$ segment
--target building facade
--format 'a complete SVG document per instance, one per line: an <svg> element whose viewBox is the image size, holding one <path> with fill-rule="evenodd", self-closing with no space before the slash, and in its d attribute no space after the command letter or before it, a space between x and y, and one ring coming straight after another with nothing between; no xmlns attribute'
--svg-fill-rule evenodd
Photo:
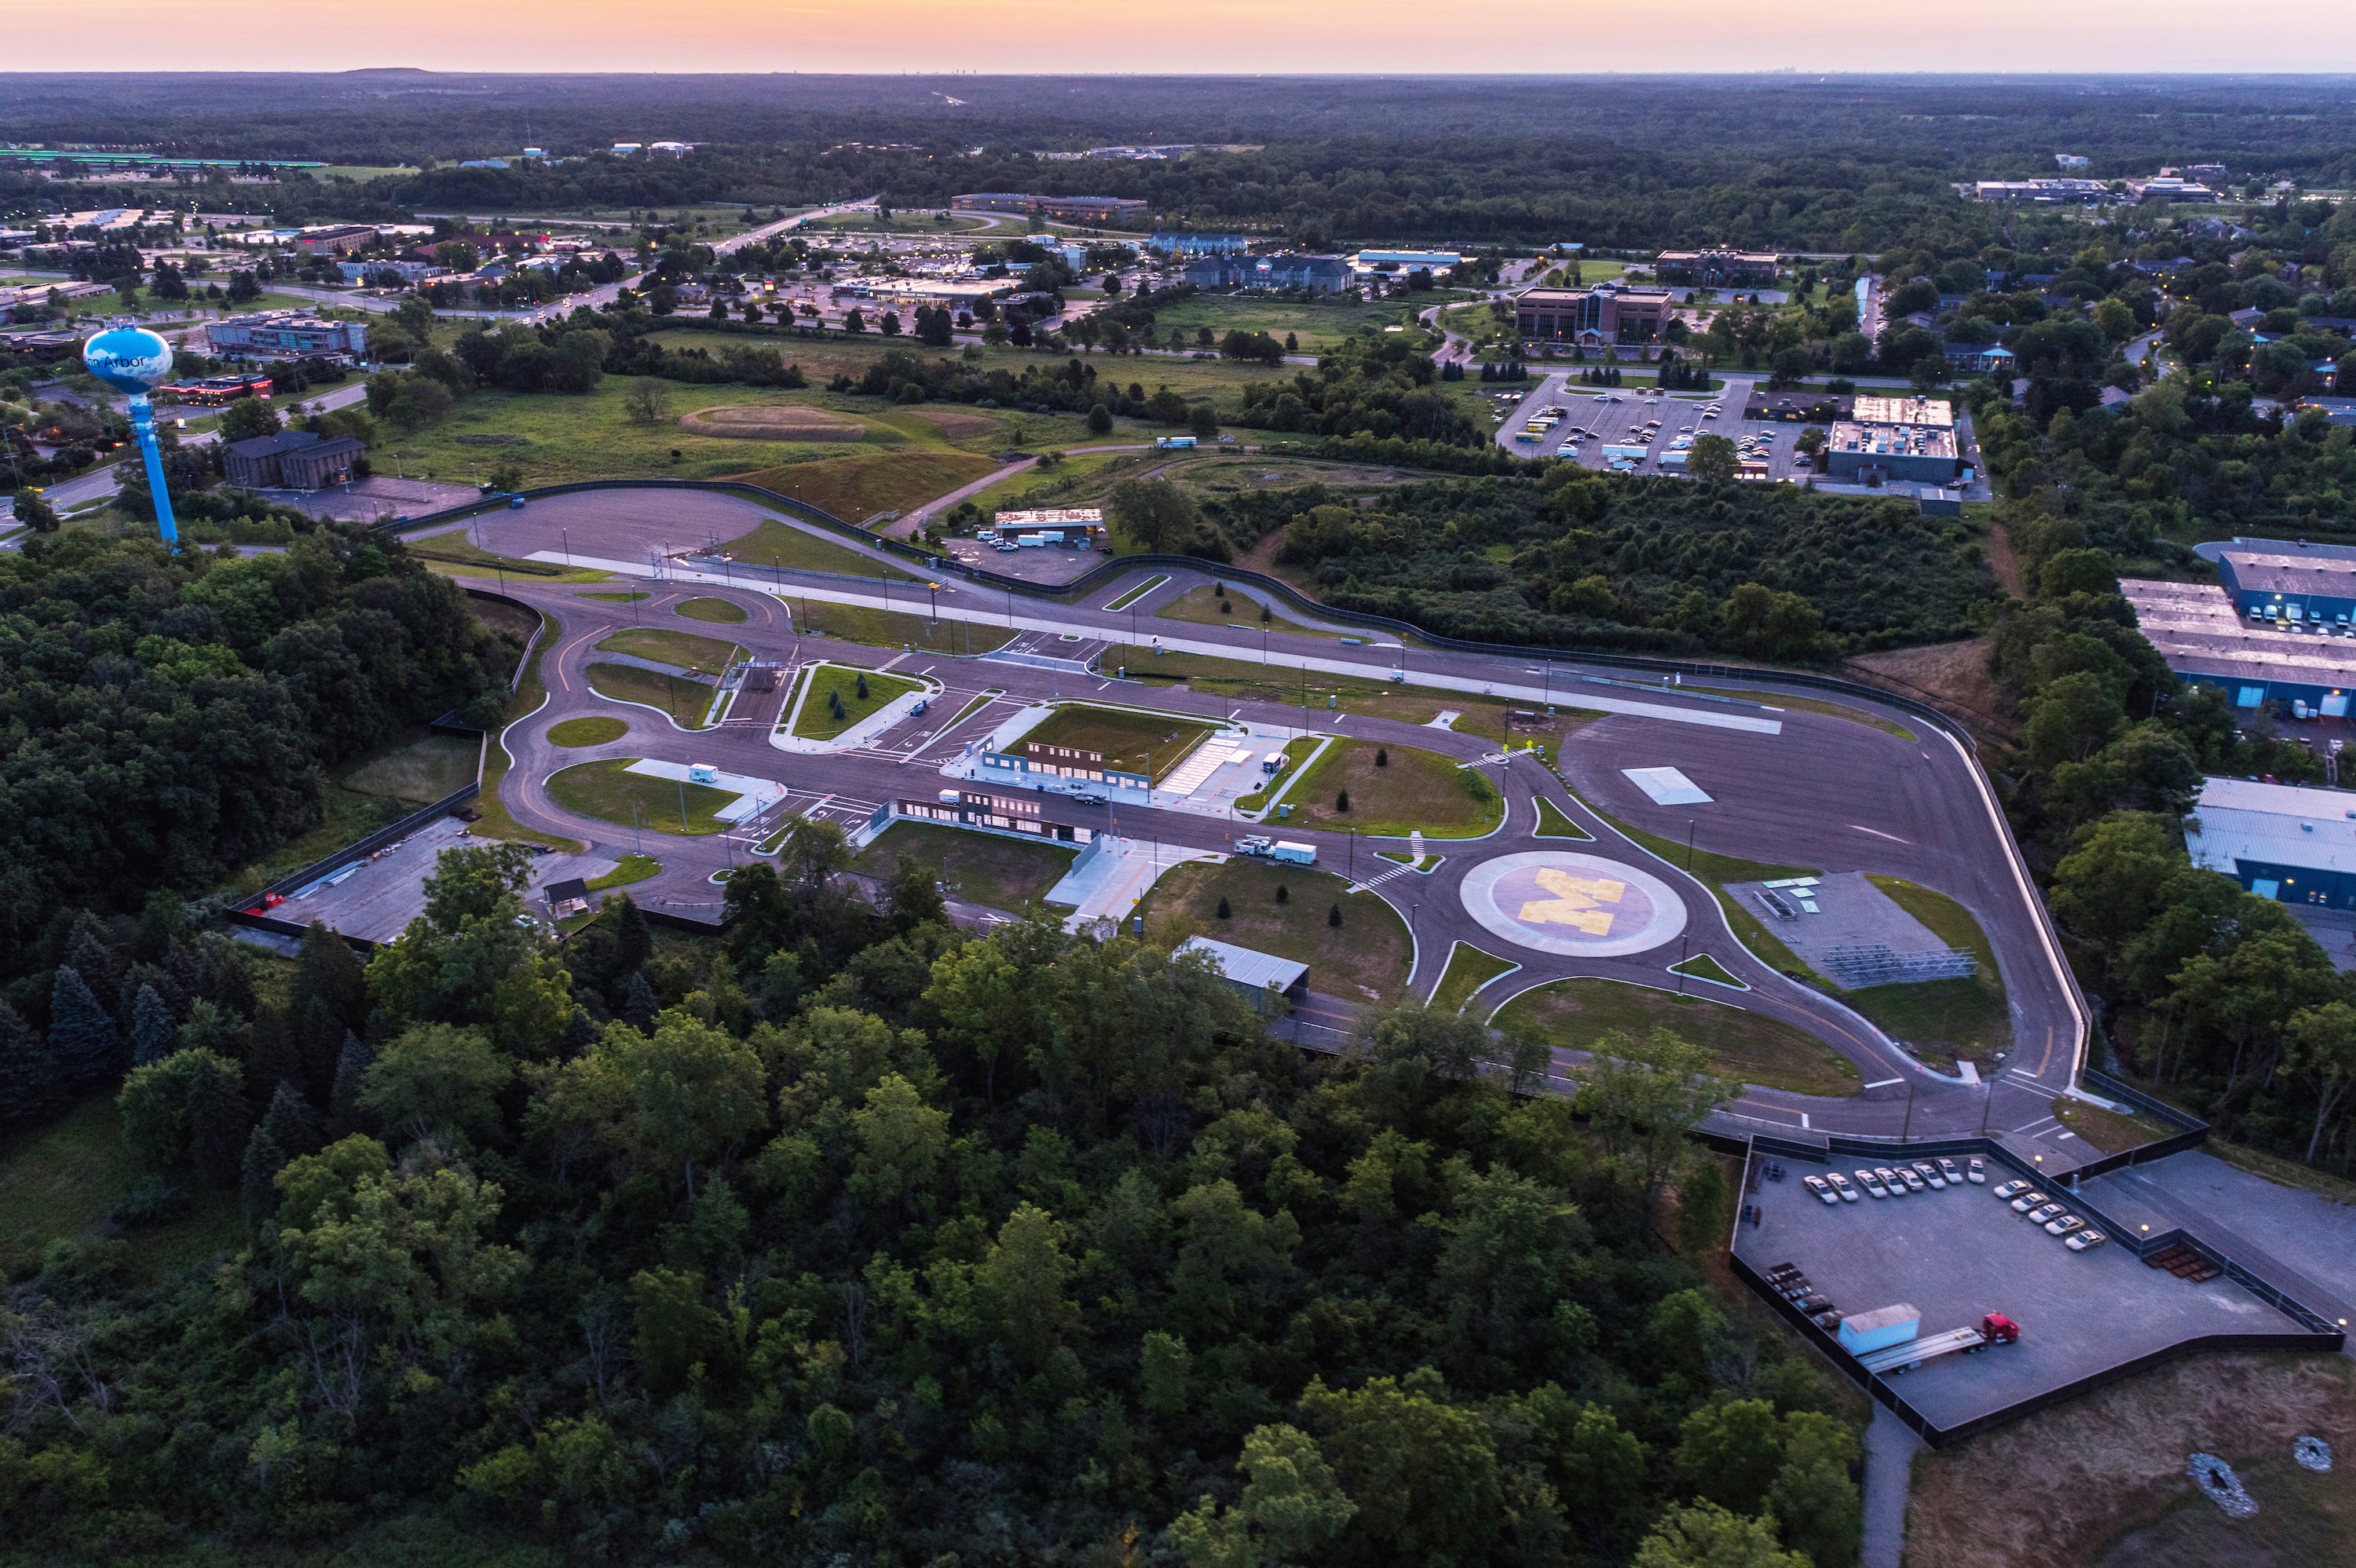
<svg viewBox="0 0 2356 1568"><path fill-rule="evenodd" d="M1772 252L1743 252L1723 247L1693 251L1661 251L1655 261L1655 275L1663 280L1709 287L1772 285L1780 275L1779 256Z"/></svg>
<svg viewBox="0 0 2356 1568"><path fill-rule="evenodd" d="M2232 876L2249 892L2278 901L2356 911L2356 816L2345 793L2331 789L2213 777L2207 779L2185 826L2186 847L2195 866Z"/></svg>
<svg viewBox="0 0 2356 1568"><path fill-rule="evenodd" d="M1825 449L1827 472L1831 476L1862 482L1901 481L1946 485L1961 472L1953 432L1922 427L1861 425L1852 421L1834 423Z"/></svg>
<svg viewBox="0 0 2356 1568"><path fill-rule="evenodd" d="M334 225L303 230L297 238L297 244L306 254L347 255L373 244L379 240L379 232L373 225Z"/></svg>
<svg viewBox="0 0 2356 1568"><path fill-rule="evenodd" d="M229 484L252 489L279 488L316 490L350 481L355 464L365 450L361 443L349 435L325 439L305 431L285 431L230 444L224 452L224 475Z"/></svg>
<svg viewBox="0 0 2356 1568"><path fill-rule="evenodd" d="M1208 257L1188 263L1182 275L1184 282L1199 288L1243 288L1323 294L1338 293L1355 286L1355 279L1347 261L1337 256L1276 253L1258 256Z"/></svg>
<svg viewBox="0 0 2356 1568"><path fill-rule="evenodd" d="M1533 288L1516 299L1517 333L1523 340L1573 343L1584 347L1650 344L1660 340L1674 310L1675 300L1670 291L1606 283L1581 290Z"/></svg>
<svg viewBox="0 0 2356 1568"><path fill-rule="evenodd" d="M1242 234L1183 231L1155 231L1145 242L1145 249L1154 254L1183 258L1240 256L1248 250L1248 237Z"/></svg>
<svg viewBox="0 0 2356 1568"><path fill-rule="evenodd" d="M362 323L329 320L291 311L233 318L206 325L207 341L215 354L240 357L285 357L342 354L357 359L366 357L367 328Z"/></svg>

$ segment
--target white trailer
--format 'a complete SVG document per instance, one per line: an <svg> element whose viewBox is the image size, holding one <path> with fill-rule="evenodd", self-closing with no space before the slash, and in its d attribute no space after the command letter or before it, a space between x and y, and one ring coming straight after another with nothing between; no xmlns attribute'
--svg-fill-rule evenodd
<svg viewBox="0 0 2356 1568"><path fill-rule="evenodd" d="M1266 852L1268 858L1278 862L1309 865L1315 863L1316 850L1312 845L1288 841L1275 841L1269 845Z"/></svg>

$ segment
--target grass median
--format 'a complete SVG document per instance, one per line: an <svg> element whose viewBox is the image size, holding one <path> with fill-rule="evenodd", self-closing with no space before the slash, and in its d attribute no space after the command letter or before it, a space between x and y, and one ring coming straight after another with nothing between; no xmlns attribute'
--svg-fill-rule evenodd
<svg viewBox="0 0 2356 1568"><path fill-rule="evenodd" d="M793 719L791 733L803 739L830 740L839 737L905 693L925 690L924 683L901 677L822 662L807 670L800 683L805 690Z"/></svg>
<svg viewBox="0 0 2356 1568"><path fill-rule="evenodd" d="M1611 980L1580 978L1556 982L1518 995L1495 1014L1492 1024L1511 1033L1526 1034L1555 1046L1588 1051L1603 1033L1618 1029L1641 1037L1655 1028L1664 1028L1712 1054L1716 1070L1762 1086L1822 1096L1845 1096L1855 1093L1860 1083L1856 1068L1826 1043L1791 1025L1719 1002Z"/></svg>
<svg viewBox="0 0 2356 1568"><path fill-rule="evenodd" d="M705 785L628 771L636 759L622 758L579 763L557 772L546 781L550 797L570 812L623 826L674 835L706 836L723 831L726 826L714 815L738 798L734 793Z"/></svg>
<svg viewBox="0 0 2356 1568"><path fill-rule="evenodd" d="M715 690L712 684L688 677L670 675L641 667L594 663L584 671L593 693L611 699L648 707L669 715L684 729L698 730L708 728L705 721Z"/></svg>
<svg viewBox="0 0 2356 1568"><path fill-rule="evenodd" d="M1141 906L1151 932L1173 943L1192 933L1307 964L1312 989L1358 999L1389 999L1401 994L1408 979L1412 945L1405 922L1377 893L1346 893L1342 877L1306 867L1271 865L1237 858L1221 864L1193 862L1174 868L1157 883ZM1332 910L1339 907L1342 923L1332 924ZM1223 919L1218 912L1223 901L1229 912Z"/></svg>
<svg viewBox="0 0 2356 1568"><path fill-rule="evenodd" d="M1461 767L1449 757L1414 748L1347 739L1329 746L1288 796L1296 824L1399 837L1419 829L1429 837L1473 837L1494 831L1504 820L1505 802L1494 783L1478 769Z"/></svg>

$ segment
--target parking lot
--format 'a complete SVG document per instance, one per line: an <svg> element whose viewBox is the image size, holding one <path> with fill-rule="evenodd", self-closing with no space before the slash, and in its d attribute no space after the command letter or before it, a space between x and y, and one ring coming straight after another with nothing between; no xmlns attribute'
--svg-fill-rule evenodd
<svg viewBox="0 0 2356 1568"><path fill-rule="evenodd" d="M1498 429L1498 443L1521 456L1553 455L1578 462L1582 467L1654 475L1680 472L1675 462L1664 465L1662 457L1702 434L1719 434L1737 443L1740 457L1754 465L1746 476L1777 480L1803 478L1814 469L1795 450L1804 425L1745 421L1740 416L1752 387L1749 379L1730 379L1719 393L1662 392L1647 387L1599 388L1556 372L1532 392ZM1514 435L1547 407L1563 411L1558 421L1535 443L1515 441Z"/></svg>
<svg viewBox="0 0 2356 1568"><path fill-rule="evenodd" d="M1044 585L1059 585L1071 581L1111 558L1092 549L1053 545L1001 550L970 537L951 537L944 542L945 552L961 564L1022 581Z"/></svg>
<svg viewBox="0 0 2356 1568"><path fill-rule="evenodd" d="M2128 1247L2115 1243L2075 1253L1992 1194L2016 1173L1990 1159L1987 1182L1876 1200L1868 1196L1826 1208L1801 1179L1836 1168L1856 1182L1855 1169L1888 1161L1837 1157L1830 1168L1784 1157L1785 1179L1765 1182L1744 1200L1759 1206L1761 1223L1740 1228L1736 1253L1762 1273L1792 1263L1844 1314L1907 1303L1920 1309L1922 1336L1977 1324L1986 1313L2003 1313L2021 1327L2018 1343L1931 1360L1890 1385L1908 1403L1938 1427L1953 1427L2174 1344L2208 1334L2298 1332L2300 1325L2223 1276L2196 1285L2144 1264Z"/></svg>
<svg viewBox="0 0 2356 1568"><path fill-rule="evenodd" d="M438 855L445 849L479 845L485 841L470 838L466 822L445 816L426 825L404 838L327 879L296 890L285 902L269 911L274 917L301 923L320 923L343 934L384 944L399 936L411 920L425 912L424 880L434 872ZM527 904L537 914L545 912L540 891L552 880L598 876L615 868L612 859L560 853L537 855L530 866Z"/></svg>

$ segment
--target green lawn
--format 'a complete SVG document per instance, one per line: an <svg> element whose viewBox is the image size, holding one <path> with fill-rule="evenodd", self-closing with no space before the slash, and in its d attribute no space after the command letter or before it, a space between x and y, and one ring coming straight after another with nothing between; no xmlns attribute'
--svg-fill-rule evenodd
<svg viewBox="0 0 2356 1568"><path fill-rule="evenodd" d="M824 538L797 525L771 519L752 531L726 542L723 549L737 563L788 570L823 571L846 575L914 581L913 574Z"/></svg>
<svg viewBox="0 0 2356 1568"><path fill-rule="evenodd" d="M626 886L648 880L659 873L662 868L659 861L644 854L631 853L621 857L614 869L589 880L586 885L592 891L600 891Z"/></svg>
<svg viewBox="0 0 2356 1568"><path fill-rule="evenodd" d="M1009 627L960 620L930 621L926 614L791 598L786 603L797 624L805 633L817 633L871 646L902 648L951 656L976 656L991 652L1012 641L1016 634Z"/></svg>
<svg viewBox="0 0 2356 1568"><path fill-rule="evenodd" d="M1855 1068L1829 1046L1793 1026L1719 1003L1609 980L1584 978L1556 982L1516 997L1490 1020L1494 1027L1569 1049L1589 1050L1606 1030L1622 1029L1640 1036L1657 1027L1668 1029L1691 1043L1712 1051L1718 1069L1749 1083L1805 1093L1839 1097L1854 1093L1859 1083Z"/></svg>
<svg viewBox="0 0 2356 1568"><path fill-rule="evenodd" d="M39 1253L49 1242L89 1233L103 1221L109 1208L141 1184L145 1175L124 1146L112 1093L89 1098L52 1124L13 1135L0 1145L0 1254L14 1263L37 1264ZM196 1263L243 1245L248 1238L235 1193L197 1189L189 1214L169 1223L134 1232L125 1239L125 1264L142 1283L159 1284Z"/></svg>
<svg viewBox="0 0 2356 1568"><path fill-rule="evenodd" d="M591 592L578 596L587 599L607 602L626 603L646 600L651 596L648 592Z"/></svg>
<svg viewBox="0 0 2356 1568"><path fill-rule="evenodd" d="M408 552L435 567L450 566L477 569L466 575L483 575L505 571L507 575L555 582L601 582L612 580L609 572L497 555L474 544L463 528L455 528L402 541Z"/></svg>
<svg viewBox="0 0 2356 1568"><path fill-rule="evenodd" d="M1464 297L1456 290L1437 290L1367 302L1334 301L1292 301L1252 296L1205 293L1154 310L1155 333L1162 338L1174 327L1194 340L1199 328L1209 326L1216 338L1230 331L1266 332L1280 341L1289 332L1296 336L1301 353L1315 353L1362 329L1405 324L1413 326L1415 315L1432 305L1448 304Z"/></svg>
<svg viewBox="0 0 2356 1568"><path fill-rule="evenodd" d="M675 607L675 613L684 617L712 624L744 624L749 619L748 612L739 604L724 599L707 597L699 597L684 601Z"/></svg>
<svg viewBox="0 0 2356 1568"><path fill-rule="evenodd" d="M637 826L644 829L677 835L681 833L680 804L683 798L687 813L684 833L694 837L722 832L725 826L712 815L737 798L733 792L626 771L636 759L622 758L574 764L552 775L546 786L552 800L573 813L627 827L633 825L633 805L637 806Z"/></svg>
<svg viewBox="0 0 2356 1568"><path fill-rule="evenodd" d="M904 861L921 865L949 888L949 895L970 903L1018 913L1040 900L1066 873L1077 852L1075 848L927 823L902 821L894 824L853 861L851 870L888 883Z"/></svg>
<svg viewBox="0 0 2356 1568"><path fill-rule="evenodd" d="M1237 629L1255 634L1264 626L1272 633L1330 638L1337 637L1340 634L1311 628L1285 616L1269 612L1264 621L1262 605L1239 595L1231 599L1220 597L1213 585L1198 585L1155 612L1156 617ZM1222 604L1231 606L1223 612Z"/></svg>
<svg viewBox="0 0 2356 1568"><path fill-rule="evenodd" d="M805 739L830 740L841 734L905 693L926 689L924 682L876 671L867 671L823 661L807 668L798 683L805 693L793 720L792 734ZM843 709L840 718L834 714L829 698L839 697ZM863 680L866 695L859 693Z"/></svg>
<svg viewBox="0 0 2356 1568"><path fill-rule="evenodd" d="M1703 952L1670 967L1671 973L1737 989L1749 989L1748 986L1711 955Z"/></svg>
<svg viewBox="0 0 2356 1568"><path fill-rule="evenodd" d="M1272 865L1237 857L1223 864L1192 863L1174 868L1159 881L1141 907L1151 931L1168 940L1193 933L1308 964L1311 988L1330 995L1366 999L1397 997L1406 986L1412 946L1404 921L1376 892L1345 893L1342 877L1305 867ZM1338 902L1344 923L1332 926L1329 911ZM1217 917L1221 898L1228 901L1229 917ZM1275 897L1280 887L1288 894L1281 903Z"/></svg>
<svg viewBox="0 0 2356 1568"><path fill-rule="evenodd" d="M669 629L636 627L616 631L595 645L597 650L638 657L701 674L719 675L745 653L734 643Z"/></svg>
<svg viewBox="0 0 2356 1568"><path fill-rule="evenodd" d="M905 512L991 474L1001 465L990 455L948 450L864 453L761 467L751 465L729 476L787 496L848 523L863 525L875 518ZM871 569L864 575L881 574Z"/></svg>
<svg viewBox="0 0 2356 1568"><path fill-rule="evenodd" d="M1493 782L1477 769L1459 768L1452 760L1420 749L1350 740L1330 745L1285 799L1295 809L1294 820L1308 825L1381 835L1404 835L1419 829L1430 837L1479 837L1503 822L1505 802ZM1350 809L1342 811L1337 801L1346 792Z"/></svg>
<svg viewBox="0 0 2356 1568"><path fill-rule="evenodd" d="M640 667L594 663L585 671L592 691L607 699L649 707L669 716L685 729L703 729L715 689L712 683L682 676L671 676Z"/></svg>
<svg viewBox="0 0 2356 1568"><path fill-rule="evenodd" d="M557 746L570 748L585 748L602 745L621 738L627 731L627 723L623 719L609 715L588 715L563 720L551 727L548 732L548 740Z"/></svg>
<svg viewBox="0 0 2356 1568"><path fill-rule="evenodd" d="M1591 841L1592 837L1548 798L1540 795L1537 800L1537 823L1534 831L1534 837Z"/></svg>
<svg viewBox="0 0 2356 1568"><path fill-rule="evenodd" d="M425 806L475 780L482 749L477 741L420 731L345 766L335 777L335 783L356 794L374 797L411 809Z"/></svg>
<svg viewBox="0 0 2356 1568"><path fill-rule="evenodd" d="M1215 725L1194 719L1082 703L1067 703L1058 706L1036 726L1022 734L1012 744L1018 750L1031 741L1099 752L1107 767L1144 773L1157 784L1201 742L1218 731Z"/></svg>
<svg viewBox="0 0 2356 1568"><path fill-rule="evenodd" d="M1468 944L1458 942L1452 944L1448 963L1429 1004L1436 1010L1460 1012L1480 987L1520 967L1516 962L1493 955Z"/></svg>
<svg viewBox="0 0 2356 1568"><path fill-rule="evenodd" d="M1974 953L1979 971L1972 977L1879 987L1845 993L1843 998L1895 1038L1901 1039L1933 1059L1968 1057L1991 1070L1993 1052L2008 1048L2012 1037L2006 990L1989 941L1975 918L1957 901L1898 878L1872 873L1868 880L1950 946Z"/></svg>

